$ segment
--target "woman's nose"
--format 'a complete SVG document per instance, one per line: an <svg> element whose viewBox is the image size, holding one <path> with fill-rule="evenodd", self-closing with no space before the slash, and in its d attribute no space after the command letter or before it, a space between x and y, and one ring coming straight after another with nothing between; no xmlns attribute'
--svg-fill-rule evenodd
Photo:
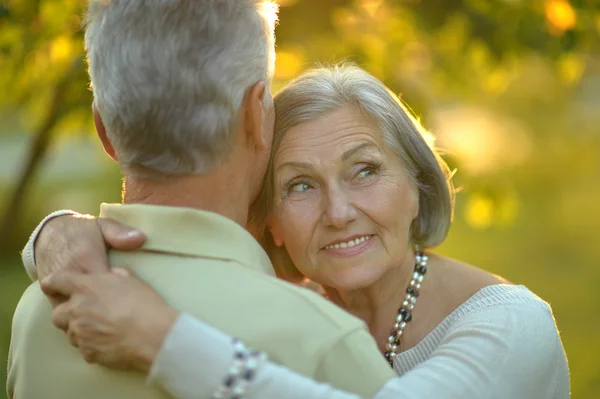
<svg viewBox="0 0 600 399"><path fill-rule="evenodd" d="M356 219L358 215L358 211L354 206L346 190L342 187L336 187L329 189L325 197L326 205L325 203L324 221L325 227L332 227L338 229L342 229L346 227Z"/></svg>

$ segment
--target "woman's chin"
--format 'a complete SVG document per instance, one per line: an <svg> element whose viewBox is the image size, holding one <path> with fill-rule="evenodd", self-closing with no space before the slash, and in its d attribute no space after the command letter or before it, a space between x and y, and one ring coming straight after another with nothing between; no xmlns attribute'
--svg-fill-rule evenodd
<svg viewBox="0 0 600 399"><path fill-rule="evenodd" d="M317 276L312 277L311 280L325 286L328 286L342 292L364 289L372 286L384 276L385 272L384 268L375 267L372 265L361 265L344 268L338 268L321 273Z"/></svg>

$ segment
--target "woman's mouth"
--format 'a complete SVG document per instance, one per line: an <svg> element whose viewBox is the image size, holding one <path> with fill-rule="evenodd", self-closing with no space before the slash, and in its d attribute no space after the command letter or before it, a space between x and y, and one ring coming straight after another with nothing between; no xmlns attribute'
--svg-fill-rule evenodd
<svg viewBox="0 0 600 399"><path fill-rule="evenodd" d="M344 256L354 256L359 254L371 246L374 235L365 235L328 245L323 248L328 253L333 255Z"/></svg>

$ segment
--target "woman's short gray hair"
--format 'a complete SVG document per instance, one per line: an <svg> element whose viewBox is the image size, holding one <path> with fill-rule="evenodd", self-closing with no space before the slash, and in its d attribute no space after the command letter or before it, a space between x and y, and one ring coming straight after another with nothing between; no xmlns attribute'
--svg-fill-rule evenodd
<svg viewBox="0 0 600 399"><path fill-rule="evenodd" d="M292 81L275 96L275 105L276 117L272 158L288 130L302 123L319 119L347 105L354 106L380 129L387 145L401 158L414 185L418 189L419 201L419 213L412 226L411 236L414 243L424 247L432 247L440 244L446 237L452 220L454 193L449 169L434 147L433 139L413 116L396 95L379 80L360 68L353 65L338 65L340 66L318 68L309 71ZM262 199L268 208L272 206L273 186L272 161L267 173Z"/></svg>
<svg viewBox="0 0 600 399"><path fill-rule="evenodd" d="M246 90L258 81L265 81L268 90L274 67L274 27L277 17L277 5L267 0L90 0L86 22L85 41L95 102L122 168L130 173L153 175L176 175L206 173L219 163L235 143L235 125ZM273 104L269 95L265 95L265 106Z"/></svg>

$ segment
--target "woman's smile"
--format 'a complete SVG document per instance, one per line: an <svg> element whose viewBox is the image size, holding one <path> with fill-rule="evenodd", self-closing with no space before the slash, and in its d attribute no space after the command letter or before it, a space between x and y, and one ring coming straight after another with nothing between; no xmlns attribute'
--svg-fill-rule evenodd
<svg viewBox="0 0 600 399"><path fill-rule="evenodd" d="M363 254L365 252L374 244L375 235L357 235L350 237L336 240L320 249L327 255L337 257L352 257Z"/></svg>

